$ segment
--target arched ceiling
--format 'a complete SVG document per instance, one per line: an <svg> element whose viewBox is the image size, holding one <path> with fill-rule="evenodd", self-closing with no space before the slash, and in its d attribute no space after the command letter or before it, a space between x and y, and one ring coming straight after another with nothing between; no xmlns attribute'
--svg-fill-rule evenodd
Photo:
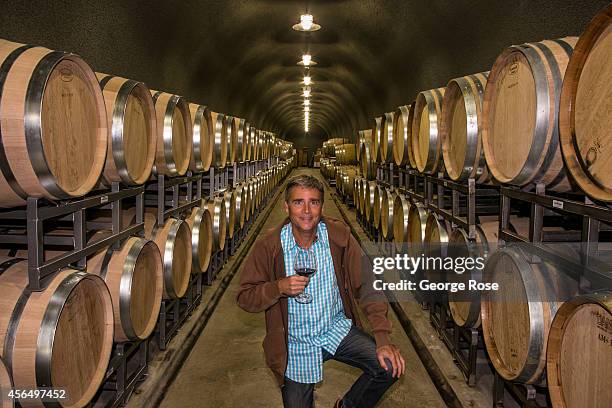
<svg viewBox="0 0 612 408"><path fill-rule="evenodd" d="M71 1L34 2L21 0L1 2L0 37L79 53L97 70L144 81L152 88L181 94L191 101L209 105L215 110L246 118L257 127L276 132L302 146L316 146L329 137L354 137L356 130L372 127L372 117L412 101L418 91L445 85L450 78L488 70L502 49L511 44L580 34L588 22L609 1L591 0L534 1L448 0L411 1L405 0L331 0L307 1L273 0L147 1L107 0L103 2ZM295 65L304 52L309 52L318 64L310 70L313 77L310 133L304 134L301 86L305 68ZM307 10L323 28L315 33L295 32L291 28Z"/></svg>

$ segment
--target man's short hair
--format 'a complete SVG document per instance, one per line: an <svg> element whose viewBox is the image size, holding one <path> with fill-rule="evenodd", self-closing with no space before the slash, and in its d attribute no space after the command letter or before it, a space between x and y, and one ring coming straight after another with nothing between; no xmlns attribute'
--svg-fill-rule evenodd
<svg viewBox="0 0 612 408"><path fill-rule="evenodd" d="M321 204L324 200L324 187L321 181L314 176L306 175L299 175L290 179L286 187L285 192L285 202L289 202L290 193L293 188L298 186L304 188L310 189L314 189L318 190L321 194Z"/></svg>

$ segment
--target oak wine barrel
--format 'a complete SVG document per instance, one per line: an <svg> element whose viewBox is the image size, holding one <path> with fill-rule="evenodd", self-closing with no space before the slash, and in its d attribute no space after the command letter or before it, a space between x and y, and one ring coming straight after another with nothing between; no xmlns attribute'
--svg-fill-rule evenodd
<svg viewBox="0 0 612 408"><path fill-rule="evenodd" d="M91 68L77 55L8 41L0 39L0 151L0 207L11 207L24 205L29 197L44 197L52 200L65 199L85 195L97 184L105 162L109 129L103 95L96 77Z"/></svg>
<svg viewBox="0 0 612 408"><path fill-rule="evenodd" d="M382 191L381 205L380 228L382 234L385 239L389 239L393 238L394 226L394 206L395 194L393 190L385 187Z"/></svg>
<svg viewBox="0 0 612 408"><path fill-rule="evenodd" d="M227 232L227 228L226 223L227 223L224 198L223 197L215 196L213 200L207 201L203 199L202 204L207 206L208 209L212 218L213 242L213 249L217 251L225 249L225 244Z"/></svg>
<svg viewBox="0 0 612 408"><path fill-rule="evenodd" d="M238 128L238 123L235 123L235 119L240 119L226 114L225 120L225 124L228 145L226 161L227 164L232 165L236 162L237 150Z"/></svg>
<svg viewBox="0 0 612 408"><path fill-rule="evenodd" d="M193 130L190 110L188 104L183 97L159 91L151 90L155 107L157 123L157 139L154 172L157 174L163 174L169 176L180 176L185 175L189 167L193 140Z"/></svg>
<svg viewBox="0 0 612 408"><path fill-rule="evenodd" d="M15 389L33 389L48 387L65 390L67 399L57 401L63 406L83 407L94 397L105 376L113 345L113 307L110 293L104 280L96 275L70 269L63 269L53 276L45 290L38 292L28 292L26 288L28 284L27 261L17 258L4 258L0 259L0 290L3 295L0 299L0 352L12 375ZM41 400L21 400L23 407L43 407Z"/></svg>
<svg viewBox="0 0 612 408"><path fill-rule="evenodd" d="M416 101L412 101L414 102L408 106L408 124L407 122L408 129L408 135L409 137L407 142L408 144L408 164L410 168L417 169L417 165L415 157L415 153L412 144L413 133L412 132L414 120Z"/></svg>
<svg viewBox="0 0 612 408"><path fill-rule="evenodd" d="M246 157L246 161L250 161L254 160L254 153L253 149L255 136L257 130L254 126L250 126L249 129L247 136Z"/></svg>
<svg viewBox="0 0 612 408"><path fill-rule="evenodd" d="M144 83L115 76L97 73L103 93L107 113L109 134L106 160L103 172L103 178L106 184L114 182L121 182L128 186L141 185L149 179L154 162L157 143L157 122L155 109L149 89Z"/></svg>
<svg viewBox="0 0 612 408"><path fill-rule="evenodd" d="M211 215L207 207L195 207L185 220L191 231L192 272L196 274L205 273L208 268L212 254L213 244L213 237L212 220Z"/></svg>
<svg viewBox="0 0 612 408"><path fill-rule="evenodd" d="M388 112L384 114L383 126L382 126L380 138L380 163L390 163L394 161L393 152L393 145L395 137L394 133L395 119L395 111L391 112Z"/></svg>
<svg viewBox="0 0 612 408"><path fill-rule="evenodd" d="M486 291L482 292L481 312L483 336L490 359L497 372L506 380L531 384L544 384L547 346L551 323L562 302L578 291L578 283L571 280L563 271L560 265L541 259L537 262L533 262L533 254L527 252L527 247L506 246L490 255L484 267L484 282L500 284L498 290Z"/></svg>
<svg viewBox="0 0 612 408"><path fill-rule="evenodd" d="M156 220L155 209L146 208L144 217L145 236L156 243L161 253L163 265L163 299L169 299L180 298L184 296L187 290L190 279L192 265L191 232L187 223L181 220L174 218L168 218L163 225L155 226Z"/></svg>
<svg viewBox="0 0 612 408"><path fill-rule="evenodd" d="M228 143L225 124L225 114L210 111L213 134L213 165L217 168L222 168L226 167Z"/></svg>
<svg viewBox="0 0 612 408"><path fill-rule="evenodd" d="M612 4L607 6L595 16L579 39L566 69L560 98L559 115L559 125L561 149L567 168L580 188L593 199L612 202L612 171L610 150L608 146L612 121L612 109L610 103L612 99L612 86L609 80L612 75Z"/></svg>
<svg viewBox="0 0 612 408"><path fill-rule="evenodd" d="M499 224L496 220L475 226L475 239L470 241L468 232L461 228L455 228L449 236L449 256L454 258L461 257L474 259L480 257L486 259L497 246ZM454 292L448 291L448 298L449 310L454 321L459 327L476 328L480 327L481 321L481 291L470 291ZM450 270L447 274L447 282L463 283L467 285L469 280L474 280L478 282L483 282L483 268L474 267L460 274Z"/></svg>
<svg viewBox="0 0 612 408"><path fill-rule="evenodd" d="M445 219L433 212L428 212L423 239L423 252L426 257L443 259L447 257L448 253L449 235L451 232L451 225ZM431 282L444 282L446 279L444 270L440 268L444 266L434 263L425 266L424 273L424 277Z"/></svg>
<svg viewBox="0 0 612 408"><path fill-rule="evenodd" d="M236 227L242 229L247 219L246 217L247 211L247 192L245 183L241 183L236 186L235 193L235 213Z"/></svg>
<svg viewBox="0 0 612 408"><path fill-rule="evenodd" d="M373 140L372 149L372 161L376 163L381 163L381 141L383 130L385 116L381 116L374 119L374 126L372 130L372 142Z"/></svg>
<svg viewBox="0 0 612 408"><path fill-rule="evenodd" d="M224 199L224 207L226 215L226 219L227 237L233 238L235 229L236 222L235 215L235 203L236 199L235 194L235 190L228 189L223 193ZM262 188L263 191L263 185Z"/></svg>
<svg viewBox="0 0 612 408"><path fill-rule="evenodd" d="M411 125L409 121L409 115L410 105L399 106L395 114L395 120L393 134L393 155L394 163L399 166L403 166L409 163L409 150L411 150Z"/></svg>
<svg viewBox="0 0 612 408"><path fill-rule="evenodd" d="M369 180L374 180L376 177L376 168L375 157L373 149L373 144L366 141L366 142L362 144L360 154L360 162L361 170L363 177Z"/></svg>
<svg viewBox="0 0 612 408"><path fill-rule="evenodd" d="M364 200L365 212L364 212L366 220L371 223L374 219L375 191L377 187L377 183L374 181L370 181L366 183L365 188Z"/></svg>
<svg viewBox="0 0 612 408"><path fill-rule="evenodd" d="M205 172L209 170L212 163L214 141L213 136L212 119L208 107L191 103L189 105L192 123L192 129L193 139L191 156L189 168L193 171L198 172Z"/></svg>
<svg viewBox="0 0 612 408"><path fill-rule="evenodd" d="M249 126L245 119L241 118L234 118L234 125L237 130L236 139L236 160L238 163L242 163L246 161L246 148L248 133L248 128Z"/></svg>
<svg viewBox="0 0 612 408"><path fill-rule="evenodd" d="M394 201L393 220L393 239L397 250L400 251L407 250L408 234L409 220L409 216L411 205L411 203L408 198L401 194L397 194Z"/></svg>
<svg viewBox="0 0 612 408"><path fill-rule="evenodd" d="M443 87L420 92L417 96L414 109L414 118L412 124L411 145L417 169L423 173L433 174L442 167L441 158L441 147L440 126L442 103L445 90Z"/></svg>
<svg viewBox="0 0 612 408"><path fill-rule="evenodd" d="M442 142L442 150L445 168L450 178L456 181L465 180L473 177L477 183L489 182L490 174L487 169L484 153L482 147L482 108L484 92L487 80L488 72L484 72L453 79L447 85L444 96L440 124L440 135Z"/></svg>
<svg viewBox="0 0 612 408"><path fill-rule="evenodd" d="M374 195L373 199L372 206L371 222L374 228L378 230L380 225L381 213L381 207L382 195L385 188L375 182L373 185Z"/></svg>
<svg viewBox="0 0 612 408"><path fill-rule="evenodd" d="M421 202L411 204L408 215L408 232L407 237L408 247L408 251L411 256L420 256L423 252L424 248L423 244L425 239L425 235L428 213L426 208Z"/></svg>
<svg viewBox="0 0 612 408"><path fill-rule="evenodd" d="M363 178L358 175L357 175L354 180L353 197L352 197L355 208L357 213L361 215L360 204L360 199L359 199L361 192L361 185L362 179Z"/></svg>
<svg viewBox="0 0 612 408"><path fill-rule="evenodd" d="M482 142L487 164L494 178L500 182L524 187L542 183L548 190L559 191L570 191L572 187L566 175L559 144L558 110L563 77L577 38L572 36L556 40L545 40L540 42L511 46L499 55L491 69L484 95L482 130Z"/></svg>
<svg viewBox="0 0 612 408"><path fill-rule="evenodd" d="M110 248L105 248L87 259L88 271L101 277L106 283L111 295L114 313L114 341L121 342L147 338L153 332L159 313L162 298L163 286L163 271L161 254L156 244L152 241L138 237L129 237L118 251L114 251ZM102 231L95 234L92 240L102 239L111 233L107 231Z"/></svg>
<svg viewBox="0 0 612 408"><path fill-rule="evenodd" d="M612 333L612 291L604 291L578 296L564 303L557 312L553 321L548 338L547 365L547 383L551 401L554 408L579 408L583 407L602 408L608 407L612 398L612 384L609 371L612 366L612 348L609 343Z"/></svg>

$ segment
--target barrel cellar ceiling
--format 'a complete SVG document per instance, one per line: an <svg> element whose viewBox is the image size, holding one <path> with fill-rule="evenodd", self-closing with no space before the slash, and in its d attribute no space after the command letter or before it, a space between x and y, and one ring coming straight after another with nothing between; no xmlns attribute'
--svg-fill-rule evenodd
<svg viewBox="0 0 612 408"><path fill-rule="evenodd" d="M273 131L301 146L317 146L328 137L353 137L356 130L372 127L372 117L413 100L418 91L443 86L452 78L488 70L499 53L508 45L580 34L588 22L609 1L595 0L521 0L510 2L483 0L464 1L436 0L421 1L395 0L329 0L307 1L275 0L146 1L112 0L93 2L71 0L40 2L14 0L0 2L0 38L79 53L97 71L145 81L150 88L180 94L195 102L209 105L214 110L245 118L259 128ZM296 64L307 51L318 64L309 70L313 81L309 134L304 135L302 83L304 68ZM290 29L306 11L311 13L323 29L312 33L302 33Z"/></svg>

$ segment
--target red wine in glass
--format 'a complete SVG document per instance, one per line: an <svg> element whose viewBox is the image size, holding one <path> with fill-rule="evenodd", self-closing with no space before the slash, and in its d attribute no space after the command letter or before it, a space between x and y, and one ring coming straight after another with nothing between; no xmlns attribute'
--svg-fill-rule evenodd
<svg viewBox="0 0 612 408"><path fill-rule="evenodd" d="M295 270L296 274L300 275L301 276L309 277L312 275L316 272L316 269L312 268L301 268Z"/></svg>
<svg viewBox="0 0 612 408"><path fill-rule="evenodd" d="M316 257L312 248L306 249L299 248L294 257L294 270L297 275L309 277L309 278L317 271ZM303 292L295 296L295 301L304 304L312 302L312 295L308 293Z"/></svg>

